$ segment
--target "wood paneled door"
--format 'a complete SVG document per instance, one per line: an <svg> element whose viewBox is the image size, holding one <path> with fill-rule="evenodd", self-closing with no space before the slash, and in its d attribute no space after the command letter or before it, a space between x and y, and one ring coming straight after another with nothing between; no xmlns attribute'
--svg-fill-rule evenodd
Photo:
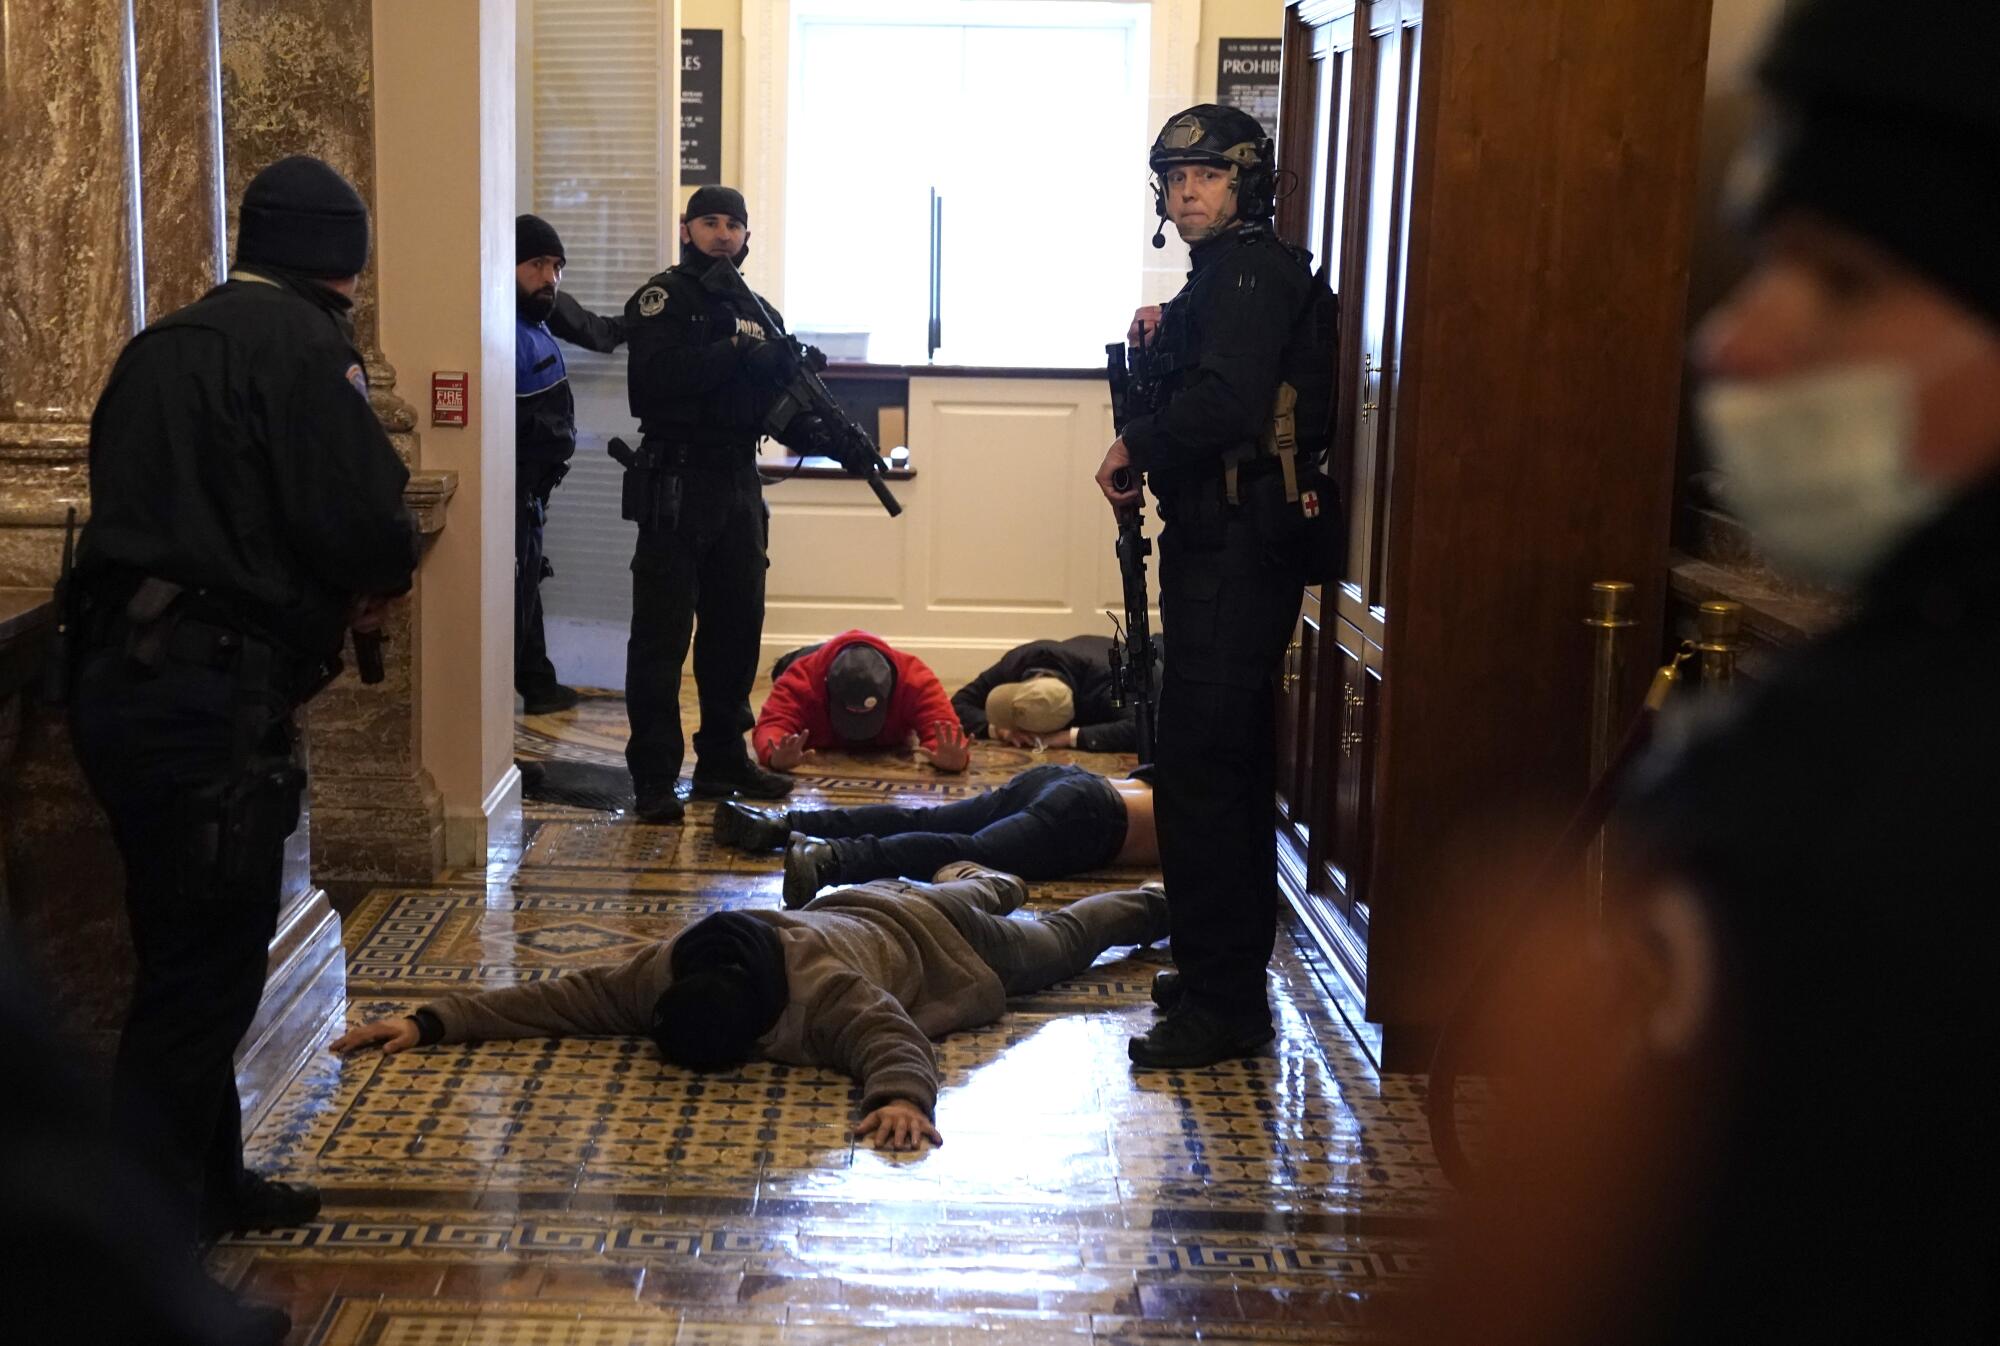
<svg viewBox="0 0 2000 1346"><path fill-rule="evenodd" d="M1342 576L1309 594L1283 674L1278 821L1285 891L1365 1006L1368 1040L1393 1068L1419 1066L1487 926L1474 837L1533 837L1532 827L1563 815L1585 789L1588 646L1580 619L1589 582L1609 577L1638 581L1645 615L1638 646L1656 638L1664 584L1693 181L1708 35L1708 0L1540 0L1531 6L1476 0L1296 0L1287 9L1277 152L1281 172L1280 233L1312 250L1342 296L1337 408L1328 458L1350 529Z"/></svg>

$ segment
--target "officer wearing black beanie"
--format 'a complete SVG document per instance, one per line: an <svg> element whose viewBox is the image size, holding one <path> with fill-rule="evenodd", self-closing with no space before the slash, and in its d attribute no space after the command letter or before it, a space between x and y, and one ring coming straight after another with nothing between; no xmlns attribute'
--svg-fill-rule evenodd
<svg viewBox="0 0 2000 1346"><path fill-rule="evenodd" d="M544 531L551 494L567 473L576 445L575 405L558 339L601 353L609 353L625 340L623 317L605 318L584 309L560 284L567 259L562 240L551 223L530 213L517 216L516 441L517 495L514 684L527 714L555 713L575 706L579 693L559 681L546 645L540 584L555 573L544 552Z"/></svg>
<svg viewBox="0 0 2000 1346"><path fill-rule="evenodd" d="M763 769L746 751L743 737L753 724L748 697L756 672L764 613L768 515L756 466L756 446L780 391L783 350L765 339L768 303L758 309L716 281L715 268L740 268L749 251L748 207L736 189L710 184L693 193L681 225L681 262L645 281L627 304L630 403L645 439L626 475L623 516L640 524L632 571L635 615L628 647L626 698L631 727L627 757L642 821L677 823L685 810L675 788L685 752L680 703L681 674L692 641L700 712L692 790L697 797L779 798L792 788L791 777ZM802 438L817 427L816 418L800 416L782 436Z"/></svg>
<svg viewBox="0 0 2000 1346"><path fill-rule="evenodd" d="M1578 1306L1616 1315L1618 1330L1592 1330L1590 1342L1974 1342L1993 1338L1991 1214L1975 1175L1992 1167L1984 1069L1994 1038L1991 958L2000 727L1991 685L2000 660L2000 249L2000 8L1986 0L1950 0L1902 15L1865 0L1809 0L1791 7L1759 70L1775 123L1735 181L1759 241L1756 264L1698 332L1692 356L1704 437L1725 479L1720 493L1776 567L1847 595L1846 619L1759 676L1718 724L1668 726L1668 743L1629 793L1617 833L1640 878L1626 912L1647 952L1625 1076L1672 1141L1652 1155L1662 1175L1650 1199L1606 1223L1626 1245L1592 1257L1633 1271L1635 1285L1580 1284ZM1492 1154L1493 1208L1534 1229L1522 1167ZM1606 1192L1642 1190L1622 1172Z"/></svg>
<svg viewBox="0 0 2000 1346"><path fill-rule="evenodd" d="M127 871L126 907L141 960L114 1076L119 1108L177 1199L178 1234L191 1251L198 1234L303 1223L319 1209L313 1188L269 1181L244 1170L232 1053L258 1010L278 910L284 847L297 822L306 777L296 762L293 711L335 675L348 628L378 630L387 600L411 586L417 539L402 497L408 476L369 401L369 383L348 315L369 246L368 212L356 191L328 165L300 155L274 164L251 180L241 207L236 265L225 284L150 325L121 352L92 417L90 465L91 515L80 540L72 590L81 596L70 727L80 764L108 815Z"/></svg>

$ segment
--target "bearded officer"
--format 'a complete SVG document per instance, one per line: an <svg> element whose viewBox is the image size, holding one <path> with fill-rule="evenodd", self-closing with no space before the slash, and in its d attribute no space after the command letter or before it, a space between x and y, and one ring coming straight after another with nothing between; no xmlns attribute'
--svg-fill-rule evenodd
<svg viewBox="0 0 2000 1346"><path fill-rule="evenodd" d="M516 441L517 511L514 681L527 715L550 714L575 707L580 694L560 682L547 651L541 584L555 573L544 551L544 532L551 496L567 473L576 445L575 401L558 339L607 355L625 340L623 317L606 318L585 310L561 285L567 255L555 228L535 214L517 216Z"/></svg>
<svg viewBox="0 0 2000 1346"><path fill-rule="evenodd" d="M764 611L768 517L756 464L756 447L790 365L770 326L778 315L716 269L739 269L748 255L747 206L735 188L705 185L693 194L680 229L682 261L645 282L627 304L630 403L644 439L625 476L624 515L640 525L632 566L634 613L628 648L626 695L631 730L627 753L639 817L646 822L677 823L685 808L675 789L685 750L680 703L682 669L692 643L699 713L692 787L694 797L780 798L792 789L792 777L764 769L749 756L743 737L754 723L748 696L756 675ZM811 417L797 417L786 434L802 438L818 427Z"/></svg>

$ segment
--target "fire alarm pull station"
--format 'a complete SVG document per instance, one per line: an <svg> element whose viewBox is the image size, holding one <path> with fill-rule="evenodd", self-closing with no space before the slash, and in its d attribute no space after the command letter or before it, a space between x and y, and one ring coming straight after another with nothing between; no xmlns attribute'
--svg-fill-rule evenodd
<svg viewBox="0 0 2000 1346"><path fill-rule="evenodd" d="M431 422L432 426L448 426L463 427L468 424L468 373L461 371L439 371L433 373Z"/></svg>

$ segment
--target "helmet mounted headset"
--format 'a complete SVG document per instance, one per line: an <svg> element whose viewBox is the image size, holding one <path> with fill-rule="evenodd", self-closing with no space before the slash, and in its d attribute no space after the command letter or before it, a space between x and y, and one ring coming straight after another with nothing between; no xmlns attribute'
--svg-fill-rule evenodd
<svg viewBox="0 0 2000 1346"><path fill-rule="evenodd" d="M1157 136L1148 154L1158 226L1152 240L1154 248L1163 247L1166 216L1167 175L1173 167L1198 164L1230 170L1237 199L1236 219L1252 222L1268 219L1275 210L1276 174L1272 141L1253 117L1238 109L1203 103L1187 109L1170 119Z"/></svg>

